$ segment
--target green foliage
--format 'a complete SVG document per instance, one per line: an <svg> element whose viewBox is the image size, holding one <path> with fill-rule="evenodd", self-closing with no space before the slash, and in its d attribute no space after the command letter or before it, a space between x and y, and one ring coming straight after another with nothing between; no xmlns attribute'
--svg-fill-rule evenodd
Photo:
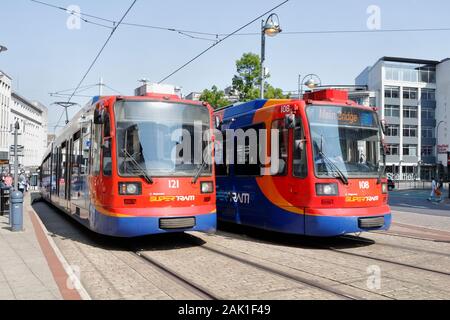
<svg viewBox="0 0 450 320"><path fill-rule="evenodd" d="M237 73L232 80L233 89L239 92L239 97L241 101L248 101L260 98L260 83L261 85L260 76L261 69L260 62L260 58L257 54L251 53L245 53L240 59L236 61L236 69ZM282 93L282 89L274 87L267 83L267 79L271 76L266 74L265 91L265 99L277 99L288 98Z"/></svg>
<svg viewBox="0 0 450 320"><path fill-rule="evenodd" d="M231 103L225 98L225 94L223 90L218 90L217 86L214 85L211 89L212 90L205 89L202 93L199 100L207 102L215 109L229 105Z"/></svg>
<svg viewBox="0 0 450 320"><path fill-rule="evenodd" d="M252 53L244 53L240 59L236 61L236 73L232 80L232 86L235 91L238 92L240 101L248 101L260 98L260 74L261 68L259 55ZM218 108L230 104L228 100L225 97L224 91L220 90L214 85L211 90L204 90L199 100L206 101L215 108ZM282 99L289 98L289 95L284 95L282 89L271 86L266 80L271 76L266 74L265 91L265 99Z"/></svg>

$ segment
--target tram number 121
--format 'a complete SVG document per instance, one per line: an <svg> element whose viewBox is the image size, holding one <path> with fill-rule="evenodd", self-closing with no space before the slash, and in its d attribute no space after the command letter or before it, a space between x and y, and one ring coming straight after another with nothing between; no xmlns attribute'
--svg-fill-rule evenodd
<svg viewBox="0 0 450 320"><path fill-rule="evenodd" d="M169 189L179 189L179 180L168 180L169 185Z"/></svg>

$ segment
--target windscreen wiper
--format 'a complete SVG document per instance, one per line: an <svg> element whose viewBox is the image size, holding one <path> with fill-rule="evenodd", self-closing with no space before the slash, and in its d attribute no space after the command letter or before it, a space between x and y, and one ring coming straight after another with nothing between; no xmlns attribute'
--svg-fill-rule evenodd
<svg viewBox="0 0 450 320"><path fill-rule="evenodd" d="M129 158L135 166L135 167L139 169L141 173L141 176L145 178L145 179L148 183L153 184L153 180L147 173L130 153L124 148L122 150L126 156L125 160L124 158L124 163Z"/></svg>
<svg viewBox="0 0 450 320"><path fill-rule="evenodd" d="M384 175L386 168L386 154L383 147L383 164L382 168L379 169L378 175L377 184L380 184L381 182L382 176Z"/></svg>
<svg viewBox="0 0 450 320"><path fill-rule="evenodd" d="M343 183L347 185L349 184L347 176L327 157L321 150L319 153L323 160L327 161L328 164L332 166L335 171L338 175L338 176L342 181Z"/></svg>
<svg viewBox="0 0 450 320"><path fill-rule="evenodd" d="M197 171L192 181L192 184L195 184L199 178L201 174L205 168L207 164L207 163L204 159L200 167Z"/></svg>

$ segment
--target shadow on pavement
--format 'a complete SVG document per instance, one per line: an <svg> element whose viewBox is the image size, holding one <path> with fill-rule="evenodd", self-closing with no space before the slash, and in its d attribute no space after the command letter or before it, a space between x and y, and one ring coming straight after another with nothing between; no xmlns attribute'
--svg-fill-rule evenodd
<svg viewBox="0 0 450 320"><path fill-rule="evenodd" d="M251 227L233 224L227 222L219 221L218 225L218 229L227 233L226 237L231 238L238 238L245 241L259 241L272 244L308 249L340 249L362 247L369 246L376 243L374 240L362 237L349 236L325 237L327 238L287 234L264 230Z"/></svg>

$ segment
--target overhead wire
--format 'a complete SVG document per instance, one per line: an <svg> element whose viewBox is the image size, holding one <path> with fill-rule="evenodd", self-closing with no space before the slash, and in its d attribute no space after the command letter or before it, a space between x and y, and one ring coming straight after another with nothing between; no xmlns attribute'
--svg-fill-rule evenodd
<svg viewBox="0 0 450 320"><path fill-rule="evenodd" d="M138 0L133 0L132 4L130 6L122 17L118 23L111 32L107 39L94 59L87 70L82 78L71 96L68 100L69 103L73 97L95 64L105 48L114 34L117 29L128 14L134 6L137 1Z"/></svg>
<svg viewBox="0 0 450 320"><path fill-rule="evenodd" d="M220 39L188 61L179 67L168 75L161 79L158 83L160 83L166 80L174 75L196 60L204 54L216 46L229 38L261 18L265 16L271 12L289 2L289 0L285 0L276 6L265 12L244 25L240 27L234 31L223 38Z"/></svg>
<svg viewBox="0 0 450 320"><path fill-rule="evenodd" d="M76 94L80 88L82 84L93 67L98 60L101 54L106 47L109 42L117 29L134 6L136 4L137 0L133 0L133 1L120 20L115 26L99 51L78 84L72 93L69 97L67 103L69 103ZM64 109L57 123L58 126L64 114L65 110ZM36 2L36 0L32 0L30 1ZM55 129L56 131L56 126Z"/></svg>

